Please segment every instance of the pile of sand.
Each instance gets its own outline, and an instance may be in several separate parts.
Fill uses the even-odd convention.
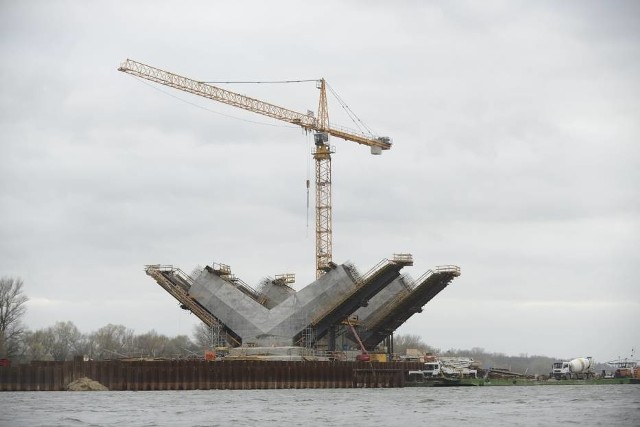
[[[67,387],[67,391],[108,391],[108,388],[98,382],[86,377],[82,377],[70,383]]]

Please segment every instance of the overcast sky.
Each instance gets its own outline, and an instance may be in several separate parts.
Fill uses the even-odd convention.
[[[377,134],[391,136],[395,145],[381,156],[370,156],[368,148],[333,138],[334,262],[352,261],[363,274],[392,253],[412,252],[416,264],[401,271],[415,278],[436,265],[458,264],[463,274],[396,332],[421,335],[428,344],[443,349],[480,347],[492,352],[567,357],[593,356],[601,362],[629,355],[640,343],[640,3],[635,1],[462,1],[422,2],[330,1],[303,7],[301,2],[0,1],[0,276],[21,276],[30,300],[25,322],[32,331],[69,319],[85,333],[114,322],[143,333],[153,329],[166,335],[191,334],[198,321],[143,272],[146,264],[172,264],[186,271],[215,262],[229,264],[235,274],[250,285],[278,273],[296,272],[296,290],[314,281],[314,211],[307,212],[305,180],[314,178],[310,138],[297,128],[167,88],[157,87],[116,70],[126,57],[202,81],[312,79],[324,77],[351,109]],[[317,109],[318,93],[313,82],[282,85],[233,85],[230,89],[302,112]],[[354,127],[335,98],[329,98],[330,123]]]

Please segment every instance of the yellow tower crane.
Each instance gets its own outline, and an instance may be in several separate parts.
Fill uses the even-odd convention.
[[[304,114],[220,88],[214,85],[195,80],[128,59],[119,66],[118,70],[141,78],[246,110],[300,126],[306,131],[314,132],[315,149],[313,155],[316,162],[315,173],[316,197],[316,278],[328,271],[332,262],[332,217],[331,194],[331,155],[333,151],[328,143],[329,135],[369,146],[372,154],[381,154],[381,151],[390,149],[392,145],[389,138],[360,134],[330,126],[326,93],[326,82],[322,78],[316,83],[320,93],[317,117],[311,112]]]

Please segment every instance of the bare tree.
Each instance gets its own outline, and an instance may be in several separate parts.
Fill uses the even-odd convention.
[[[54,326],[34,331],[25,331],[21,341],[21,362],[28,362],[34,360],[53,360],[60,361],[69,360],[75,355],[81,355],[86,354],[86,347],[87,337],[70,321],[64,322],[56,322]]]
[[[22,341],[22,349],[21,362],[25,363],[34,360],[42,361],[53,360],[51,352],[52,337],[48,329],[41,329],[34,332],[30,331],[25,331]]]
[[[57,322],[54,326],[47,329],[47,331],[50,336],[51,342],[50,353],[55,361],[59,361],[70,360],[74,354],[81,352],[80,348],[83,340],[83,335],[75,325],[70,321],[65,322]]]
[[[194,330],[193,335],[194,339],[194,343],[198,348],[202,349],[206,348],[210,348],[215,345],[216,337],[214,336],[214,332],[211,327],[207,326],[203,321],[194,326]]]
[[[20,339],[25,330],[22,322],[22,318],[26,311],[25,303],[29,300],[23,293],[23,282],[21,278],[3,277],[0,280],[0,358],[10,358],[15,356],[19,353]]]
[[[145,334],[135,336],[134,339],[135,353],[147,357],[156,357],[165,356],[165,349],[169,340],[165,335],[158,334],[154,329]]]
[[[198,346],[194,344],[188,336],[184,335],[179,335],[169,339],[165,348],[165,357],[185,357],[198,356],[202,357],[202,353],[198,347]]]
[[[109,324],[88,336],[91,343],[91,349],[92,357],[99,359],[110,359],[130,356],[133,349],[134,331],[122,325],[117,325]]]

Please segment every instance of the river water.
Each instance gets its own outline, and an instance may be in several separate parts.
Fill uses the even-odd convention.
[[[500,426],[551,426],[555,425],[604,426],[640,426],[640,385],[612,385],[578,386],[517,386],[382,389],[235,390],[124,392],[0,392],[0,426],[286,426],[290,425],[317,426],[375,426],[379,425],[408,427],[418,425],[454,426],[467,425]]]

